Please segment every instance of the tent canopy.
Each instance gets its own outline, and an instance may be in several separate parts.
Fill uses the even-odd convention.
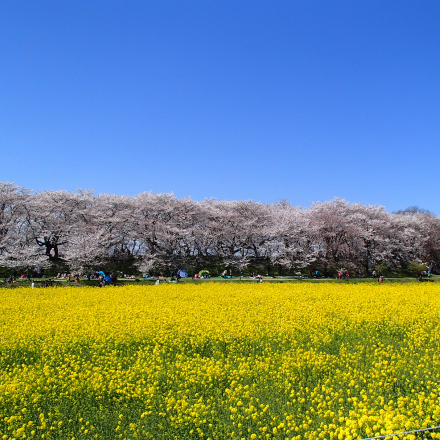
[[[177,272],[177,276],[178,275],[182,278],[187,278],[188,276],[188,275],[184,270],[180,270]]]

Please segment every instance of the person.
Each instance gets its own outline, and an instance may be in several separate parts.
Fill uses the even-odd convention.
[[[226,278],[227,270],[226,269],[222,272],[221,276],[222,278]]]
[[[372,274],[373,278],[376,278],[377,273],[376,270],[373,270]]]
[[[160,280],[159,277],[158,277],[155,283],[155,285],[159,285],[160,284]]]
[[[381,274],[378,279],[378,282],[381,283],[383,282],[383,277]]]

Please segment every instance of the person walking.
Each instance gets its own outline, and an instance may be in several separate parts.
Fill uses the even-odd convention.
[[[431,275],[432,270],[433,266],[433,265],[432,261],[428,267],[428,277],[432,276]]]

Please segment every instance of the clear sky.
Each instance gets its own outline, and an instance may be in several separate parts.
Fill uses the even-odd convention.
[[[0,7],[0,121],[1,181],[11,181],[34,190],[92,188],[97,192],[133,195],[142,191],[173,192],[179,197],[231,199],[250,199],[267,203],[286,198],[294,205],[309,206],[309,202],[341,197],[350,201],[386,205],[388,212],[415,204],[440,214],[440,1],[394,0],[180,1],[86,1],[2,0]]]

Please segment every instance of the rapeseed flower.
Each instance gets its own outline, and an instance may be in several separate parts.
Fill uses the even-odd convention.
[[[111,287],[103,289],[81,288],[16,289],[3,291],[0,307],[0,438],[6,440],[32,437],[44,439],[187,439],[353,439],[440,424],[440,287],[435,284],[379,285],[291,284],[275,285],[207,284],[202,285],[144,286]]]

